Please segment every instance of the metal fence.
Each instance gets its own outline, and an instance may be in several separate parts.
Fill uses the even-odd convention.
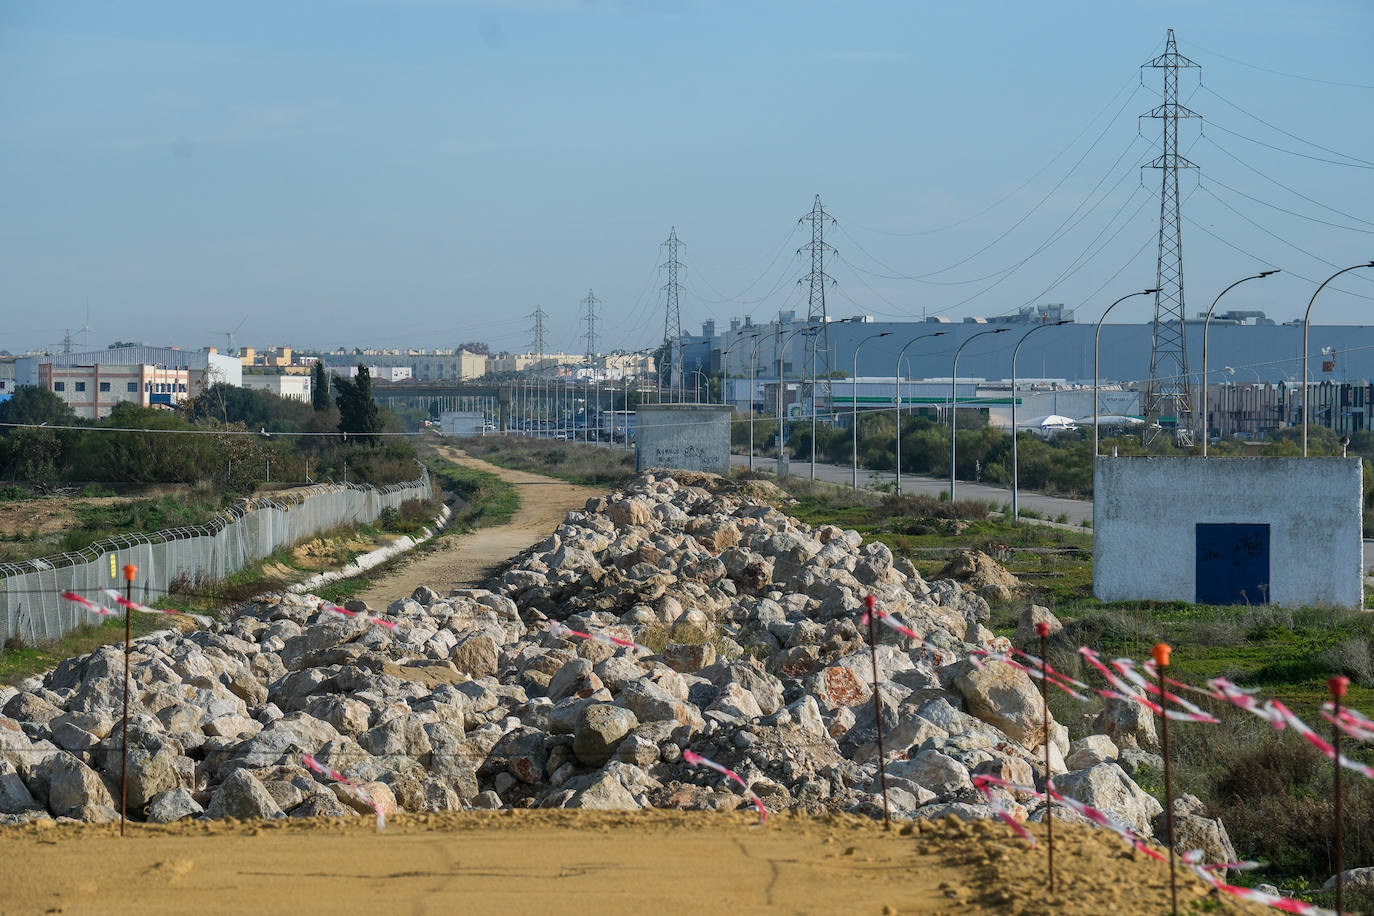
[[[432,498],[429,471],[422,469],[421,479],[380,488],[355,484],[311,486],[270,498],[253,498],[219,514],[208,525],[167,529],[151,534],[122,535],[99,541],[80,551],[14,563],[0,563],[0,641],[16,636],[31,644],[53,639],[93,619],[85,609],[59,596],[67,589],[91,598],[101,587],[123,588],[122,567],[128,563],[139,567],[134,586],[136,599],[155,600],[169,592],[174,582],[183,587],[220,581],[280,548],[290,546],[335,526],[371,523],[387,508],[397,508],[407,500]]]

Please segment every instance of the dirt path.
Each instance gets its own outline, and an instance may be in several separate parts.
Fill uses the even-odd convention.
[[[418,586],[427,585],[444,595],[448,589],[480,582],[492,568],[549,535],[569,510],[582,507],[590,496],[601,495],[602,491],[570,484],[536,474],[502,468],[474,458],[451,446],[437,446],[437,452],[444,459],[495,474],[515,486],[520,500],[519,507],[508,524],[481,529],[471,534],[444,538],[439,548],[376,580],[372,586],[357,596],[376,609],[384,609],[390,602],[410,595]]]
[[[796,913],[925,916],[1103,916],[1158,916],[1169,911],[1168,866],[1139,855],[1106,831],[1056,824],[1058,891],[1050,895],[1044,881],[1043,829],[1032,826],[1043,846],[1031,849],[998,823],[903,825],[885,833],[880,822],[848,817],[817,819],[779,814],[761,828],[750,814],[656,811],[632,812],[506,812],[397,816],[380,836],[364,817],[343,821],[185,822],[164,827],[134,823],[122,841],[117,826],[24,827],[0,830],[0,853],[7,867],[0,889],[0,913],[143,914],[199,912],[304,913],[527,914],[763,914]],[[1184,870],[1179,877],[1180,912],[1266,913],[1257,904],[1208,903],[1203,885]]]

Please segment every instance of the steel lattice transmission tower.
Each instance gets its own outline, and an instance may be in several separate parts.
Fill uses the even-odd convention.
[[[546,334],[546,325],[547,313],[537,305],[535,311],[528,317],[532,318],[534,323],[531,331],[532,337],[530,345],[532,351],[537,357],[540,364],[547,351]]]
[[[812,378],[823,377],[827,403],[829,403],[831,362],[825,296],[827,283],[835,282],[824,271],[824,256],[827,251],[834,253],[835,249],[824,241],[824,227],[827,220],[833,225],[835,221],[825,212],[818,193],[814,199],[812,211],[800,218],[799,222],[811,221],[812,239],[810,243],[799,248],[797,254],[809,250],[811,257],[811,271],[797,282],[809,284],[808,316],[807,324],[819,327],[819,337],[813,340],[810,354]],[[823,358],[823,368],[817,367],[816,362]],[[812,394],[814,411],[815,390]]]
[[[676,235],[675,227],[671,227],[669,238],[660,246],[667,249],[667,260],[660,266],[667,269],[667,282],[664,287],[666,304],[664,344],[668,347],[669,385],[670,392],[675,379],[679,394],[676,399],[682,401],[684,363],[680,309],[680,290],[679,273],[684,267],[679,258],[678,253],[683,244]]]
[[[1162,120],[1163,129],[1162,152],[1149,166],[1160,170],[1162,177],[1157,269],[1151,364],[1145,408],[1147,418],[1163,420],[1162,425],[1173,425],[1178,445],[1192,445],[1191,401],[1184,318],[1185,314],[1182,241],[1178,170],[1197,166],[1179,153],[1178,145],[1178,119],[1200,117],[1178,101],[1178,71],[1182,68],[1199,68],[1198,64],[1178,53],[1173,30],[1169,29],[1164,53],[1143,66],[1162,69],[1164,78],[1162,103],[1144,116]]]
[[[594,296],[593,291],[589,288],[588,295],[581,303],[586,307],[583,318],[586,322],[587,329],[583,336],[586,342],[586,359],[589,363],[595,360],[597,355],[596,338],[596,324],[597,320],[596,307],[601,301]]]

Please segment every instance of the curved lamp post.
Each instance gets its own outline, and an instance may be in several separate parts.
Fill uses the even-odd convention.
[[[782,324],[780,321],[778,333],[780,344],[778,354],[778,408],[777,415],[778,425],[777,442],[779,470],[783,459],[784,433],[784,373],[783,369],[787,342],[798,333],[808,333],[816,329],[817,325],[807,325],[788,333],[784,337]]]
[[[865,337],[856,345],[853,358],[853,373],[851,377],[852,412],[852,442],[853,446],[852,455],[852,489],[857,490],[857,434],[858,412],[857,383],[857,367],[859,351],[865,342],[888,336],[893,332],[887,331]]]
[[[725,403],[725,382],[728,377],[728,355],[738,344],[746,340],[755,339],[759,335],[756,333],[740,336],[722,351],[721,379],[722,383],[721,400],[721,404]]]
[[[956,349],[953,360],[951,384],[951,457],[950,480],[950,502],[954,503],[956,496],[956,474],[955,467],[957,451],[957,366],[960,353],[970,343],[978,337],[1007,332],[1011,328],[1002,327],[979,332],[969,337]]]
[[[1343,269],[1330,276],[1317,288],[1312,297],[1305,313],[1303,325],[1303,352],[1302,356],[1303,370],[1303,416],[1302,439],[1302,457],[1308,457],[1309,390],[1308,385],[1308,338],[1310,314],[1317,296],[1328,283],[1344,273],[1361,268],[1374,268],[1374,260]]]
[[[900,374],[902,360],[907,349],[916,342],[928,338],[942,336],[949,332],[942,331],[918,336],[908,341],[899,351],[894,372],[894,379],[896,392],[895,403],[896,436],[895,443],[895,492],[901,494],[901,412],[902,408],[901,389],[901,378]]]
[[[1214,311],[1221,298],[1231,289],[1240,284],[1249,280],[1265,278],[1281,271],[1276,269],[1258,273],[1238,280],[1228,286],[1220,292],[1205,315],[1202,352],[1202,441],[1201,454],[1203,458],[1207,457],[1209,433],[1207,417],[1208,353],[1209,330]]]
[[[703,380],[707,380],[707,384],[708,404],[709,402],[709,380],[704,372],[699,369],[695,369],[688,373],[689,376],[698,376]],[[694,379],[694,403],[700,404],[700,394],[701,386],[699,382]]]
[[[1092,468],[1095,475],[1095,465],[1098,454],[1099,432],[1099,353],[1100,333],[1106,317],[1121,302],[1138,295],[1148,295],[1158,293],[1159,289],[1155,288],[1128,294],[1115,301],[1107,308],[1099,319],[1096,327],[1094,347],[1094,382],[1093,445]]]
[[[1027,338],[1036,332],[1048,328],[1070,323],[1068,320],[1061,320],[1052,324],[1043,324],[1032,328],[1022,335],[1013,351],[1012,366],[1012,387],[1011,391],[1012,407],[1012,450],[1013,466],[1011,523],[1016,524],[1019,518],[1018,481],[1017,410],[1017,359],[1021,346]]]
[[[756,358],[759,346],[771,335],[759,334],[755,344],[751,351],[750,366],[749,413],[749,454],[748,469],[753,472],[754,466],[754,420],[756,411],[754,407],[755,393],[755,376]]]

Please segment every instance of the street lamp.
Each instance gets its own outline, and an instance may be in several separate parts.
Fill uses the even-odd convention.
[[[1247,280],[1266,278],[1281,271],[1276,269],[1249,276],[1234,282],[1219,293],[1206,314],[1204,325],[1202,356],[1202,441],[1201,454],[1203,458],[1207,457],[1208,442],[1209,436],[1207,402],[1208,368],[1208,347],[1210,323],[1215,309],[1222,296],[1231,289]]]
[[[749,411],[749,455],[748,468],[752,473],[754,466],[754,444],[755,392],[755,374],[756,358],[759,347],[768,335],[759,334],[755,344],[751,351],[750,366]]]
[[[1099,353],[1100,333],[1106,317],[1118,304],[1134,296],[1155,294],[1161,291],[1157,288],[1144,290],[1126,295],[1112,303],[1103,313],[1098,322],[1096,327],[1094,347],[1094,404],[1092,469],[1095,477],[1096,458],[1098,457],[1099,429]]]
[[[1017,524],[1019,517],[1018,482],[1019,463],[1018,459],[1017,396],[1017,360],[1021,346],[1029,336],[1040,330],[1070,323],[1066,318],[1051,324],[1042,324],[1032,328],[1022,335],[1013,351],[1012,368],[1011,409],[1013,476],[1012,484],[1011,519],[1012,524]]]
[[[901,494],[901,412],[902,408],[901,389],[901,363],[907,349],[914,343],[927,338],[942,336],[949,332],[941,331],[915,337],[907,342],[899,351],[894,372],[895,392],[896,390],[895,403],[896,436],[895,443],[895,492]]]
[[[708,404],[709,402],[709,381],[705,373],[699,369],[693,369],[688,375],[697,376],[702,380],[707,380]],[[700,394],[701,386],[699,381],[694,380],[694,403],[700,404]]]
[[[1304,317],[1303,330],[1303,352],[1302,356],[1303,370],[1303,417],[1302,440],[1302,456],[1307,458],[1308,452],[1309,394],[1308,385],[1308,338],[1310,314],[1314,303],[1317,296],[1327,284],[1342,274],[1356,269],[1368,267],[1374,268],[1374,260],[1364,263],[1355,265],[1341,270],[1327,278],[1317,289],[1310,300]]]
[[[956,475],[955,468],[957,448],[957,367],[959,356],[963,349],[974,340],[982,336],[1007,332],[1011,329],[1005,326],[999,328],[983,331],[970,336],[956,349],[953,360],[951,387],[951,453],[950,484],[950,502],[954,503],[956,496]]]
[[[811,444],[810,467],[810,479],[814,480],[816,472],[816,454],[817,408],[816,393],[817,385],[816,352],[820,334],[813,335],[811,347]],[[834,422],[833,394],[830,399],[830,423]],[[834,323],[839,324],[849,323],[856,319],[852,318],[837,319]],[[832,391],[834,386],[828,386]]]
[[[787,342],[798,333],[808,333],[816,329],[816,325],[805,325],[783,336],[783,325],[780,320],[779,325],[778,336],[780,343],[778,354],[778,427],[777,440],[779,477],[784,458],[783,450],[784,440],[784,361]]]
[[[851,377],[852,419],[851,425],[852,431],[852,489],[857,490],[857,435],[858,413],[857,382],[857,369],[859,349],[868,341],[888,336],[893,332],[887,331],[865,337],[855,347],[853,358],[853,373]]]
[[[760,335],[756,332],[754,333],[740,336],[722,351],[721,376],[722,387],[721,396],[721,402],[725,404],[725,396],[726,380],[728,377],[728,356],[730,352],[735,346],[744,341],[757,338]]]

